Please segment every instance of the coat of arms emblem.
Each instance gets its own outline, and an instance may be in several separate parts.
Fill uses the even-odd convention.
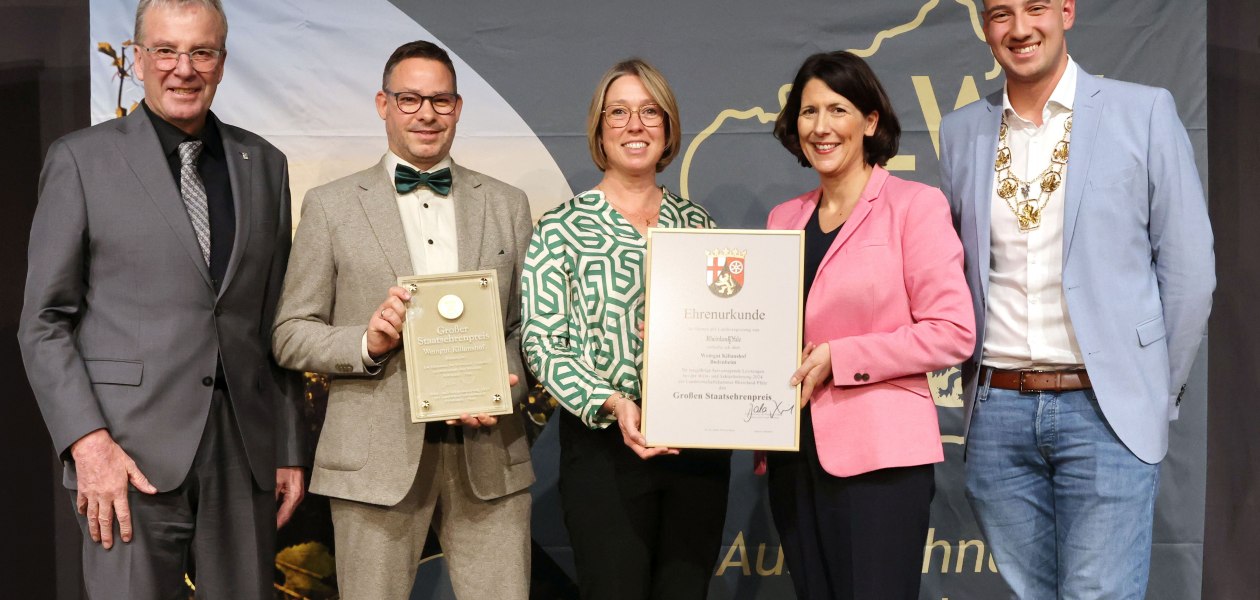
[[[706,251],[707,264],[706,271],[706,279],[709,290],[717,296],[725,298],[732,297],[740,291],[744,284],[746,251],[729,248]]]

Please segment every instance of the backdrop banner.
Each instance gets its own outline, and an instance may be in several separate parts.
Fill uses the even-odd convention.
[[[419,38],[434,41],[452,53],[465,103],[453,153],[456,160],[526,190],[535,216],[599,181],[585,140],[585,116],[595,83],[619,59],[637,55],[656,65],[670,80],[681,108],[684,152],[660,176],[660,183],[706,207],[724,228],[762,228],[770,207],[815,187],[818,181],[769,134],[797,67],[810,53],[847,48],[869,61],[889,93],[903,128],[900,152],[888,165],[900,177],[937,185],[938,128],[942,115],[1001,88],[1004,80],[982,37],[978,12],[982,0],[866,0],[771,3],[746,0],[694,0],[689,2],[579,3],[550,0],[435,3],[416,0],[309,0],[302,2],[223,1],[230,23],[226,71],[213,108],[224,121],[250,129],[274,143],[289,156],[295,216],[305,190],[374,164],[386,150],[384,128],[373,106],[384,62],[396,46]],[[1195,149],[1200,174],[1207,184],[1205,3],[1170,0],[1078,3],[1076,24],[1067,37],[1073,58],[1089,73],[1168,88],[1172,92]],[[997,599],[1009,596],[963,494],[962,408],[956,370],[931,374],[947,461],[936,468],[937,490],[922,562],[923,600]],[[1148,598],[1180,600],[1200,598],[1206,462],[1206,348],[1205,343],[1162,467]],[[725,540],[710,598],[785,598],[793,593],[768,511],[765,480],[752,475],[751,452],[735,453]],[[144,97],[130,69],[135,0],[91,0],[92,122],[111,119]],[[545,598],[572,594],[573,566],[556,487],[558,447],[552,427],[539,434],[532,449],[538,478],[534,491],[535,586]],[[307,597],[331,597],[331,540],[315,499],[284,538],[280,584]],[[421,567],[413,598],[453,598],[437,548]],[[317,430],[322,396],[314,385],[309,413]]]

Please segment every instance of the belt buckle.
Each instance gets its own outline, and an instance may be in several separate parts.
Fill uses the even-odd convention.
[[[1025,388],[1026,375],[1040,373],[1043,371],[1031,370],[1019,370],[1019,390],[1020,394],[1037,392],[1041,390],[1029,390]]]

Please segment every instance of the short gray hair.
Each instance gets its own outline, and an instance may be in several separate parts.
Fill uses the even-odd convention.
[[[169,7],[179,7],[200,6],[218,15],[223,29],[223,38],[220,42],[225,44],[228,28],[228,22],[220,0],[140,0],[137,6],[133,39],[136,43],[141,43],[145,15],[149,9],[160,6]]]

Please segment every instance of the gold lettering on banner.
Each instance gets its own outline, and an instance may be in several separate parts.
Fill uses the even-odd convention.
[[[776,576],[782,574],[785,557],[781,545],[777,551],[777,559],[774,566],[767,570],[764,565],[764,556],[766,549],[766,544],[763,543],[758,545],[756,571],[759,576]]]
[[[965,562],[968,548],[977,548],[973,573],[980,573],[982,569],[982,565],[985,552],[985,543],[981,540],[964,540],[959,543],[958,555],[955,572],[962,573]]]
[[[723,576],[728,568],[737,567],[741,570],[744,576],[750,576],[752,571],[747,558],[747,551],[742,530],[737,535],[719,566],[715,576],[719,577]],[[738,552],[738,559],[734,558]]]
[[[736,568],[745,576],[752,576],[754,571],[753,566],[749,559],[749,548],[742,531],[736,535],[714,575],[716,577],[721,577],[725,575],[727,570]],[[774,565],[767,566],[767,552],[768,546],[765,542],[757,544],[755,572],[757,576],[764,577],[784,575],[785,567],[785,558],[781,546],[775,548]]]
[[[940,152],[939,129],[942,116],[939,104],[930,77],[921,75],[912,76],[912,81],[930,136],[935,151],[938,157]],[[979,92],[973,76],[965,76],[962,82],[952,110],[956,110],[979,99]]]
[[[984,572],[997,573],[998,569],[992,554],[982,539],[964,539],[958,540],[936,539],[936,528],[930,528],[925,542],[921,573],[926,574],[932,571],[939,556],[939,573],[944,574],[980,573]],[[741,530],[731,542],[713,577],[724,577],[732,568],[746,577],[756,576],[760,577],[781,576],[786,572],[784,554],[781,546],[772,548],[764,542],[756,544],[756,557],[755,564],[751,559],[749,543]],[[766,557],[773,551],[774,557]],[[766,564],[773,559],[773,565]]]
[[[987,566],[988,572],[997,573],[997,567],[991,553],[988,553],[983,540],[960,540],[956,543],[948,540],[935,540],[936,529],[930,527],[924,548],[924,554],[921,571],[924,575],[930,572],[936,552],[939,548],[941,558],[939,572],[943,574],[950,573],[963,573],[967,565],[968,551],[974,549],[974,559],[971,571],[979,574]],[[954,555],[953,551],[956,546],[958,550],[951,572],[951,559]]]
[[[926,542],[921,572],[925,574],[929,573],[933,551],[939,547],[943,553],[943,557],[941,563],[941,573],[947,573],[952,553],[952,545],[948,540],[935,541],[935,528],[930,528]]]

